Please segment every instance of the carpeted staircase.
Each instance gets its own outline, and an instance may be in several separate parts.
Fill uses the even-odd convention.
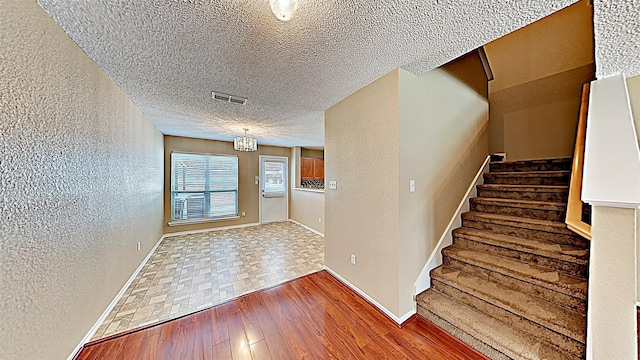
[[[478,197],[470,200],[470,211],[462,215],[462,227],[453,231],[453,244],[442,251],[443,265],[431,271],[431,288],[417,296],[418,313],[476,349],[493,359],[584,359],[585,353],[587,276],[589,251],[587,241],[567,229],[564,223],[571,164],[571,158],[550,159],[490,163],[490,173],[484,174],[484,185],[478,185]]]

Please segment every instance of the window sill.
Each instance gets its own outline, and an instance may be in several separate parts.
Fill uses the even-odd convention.
[[[188,220],[184,220],[172,221],[168,223],[168,226],[177,226],[204,223],[223,221],[232,220],[236,220],[240,219],[240,216],[235,215],[237,216],[232,216],[217,218],[200,219]]]

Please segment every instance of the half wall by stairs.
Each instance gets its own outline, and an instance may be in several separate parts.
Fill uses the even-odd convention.
[[[494,162],[490,164],[490,172],[483,175],[485,184],[477,187],[478,197],[470,199],[470,211],[462,215],[462,227],[453,231],[453,244],[443,249],[443,265],[431,271],[431,288],[417,296],[418,313],[476,349],[493,359],[583,359],[585,355],[587,279],[589,243],[569,230],[564,223],[571,165],[571,158],[561,158],[508,162]]]

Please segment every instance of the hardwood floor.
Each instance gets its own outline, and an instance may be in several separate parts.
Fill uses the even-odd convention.
[[[324,270],[273,288],[249,294],[221,305],[165,323],[106,340],[90,343],[81,351],[77,358],[83,360],[98,359],[353,359],[488,359],[419,316],[415,317],[401,329],[361,297],[345,286]]]

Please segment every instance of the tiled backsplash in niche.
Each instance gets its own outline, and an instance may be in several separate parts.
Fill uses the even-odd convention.
[[[318,189],[324,190],[324,179],[312,179],[306,180],[308,179],[302,179],[301,182],[301,188]]]

